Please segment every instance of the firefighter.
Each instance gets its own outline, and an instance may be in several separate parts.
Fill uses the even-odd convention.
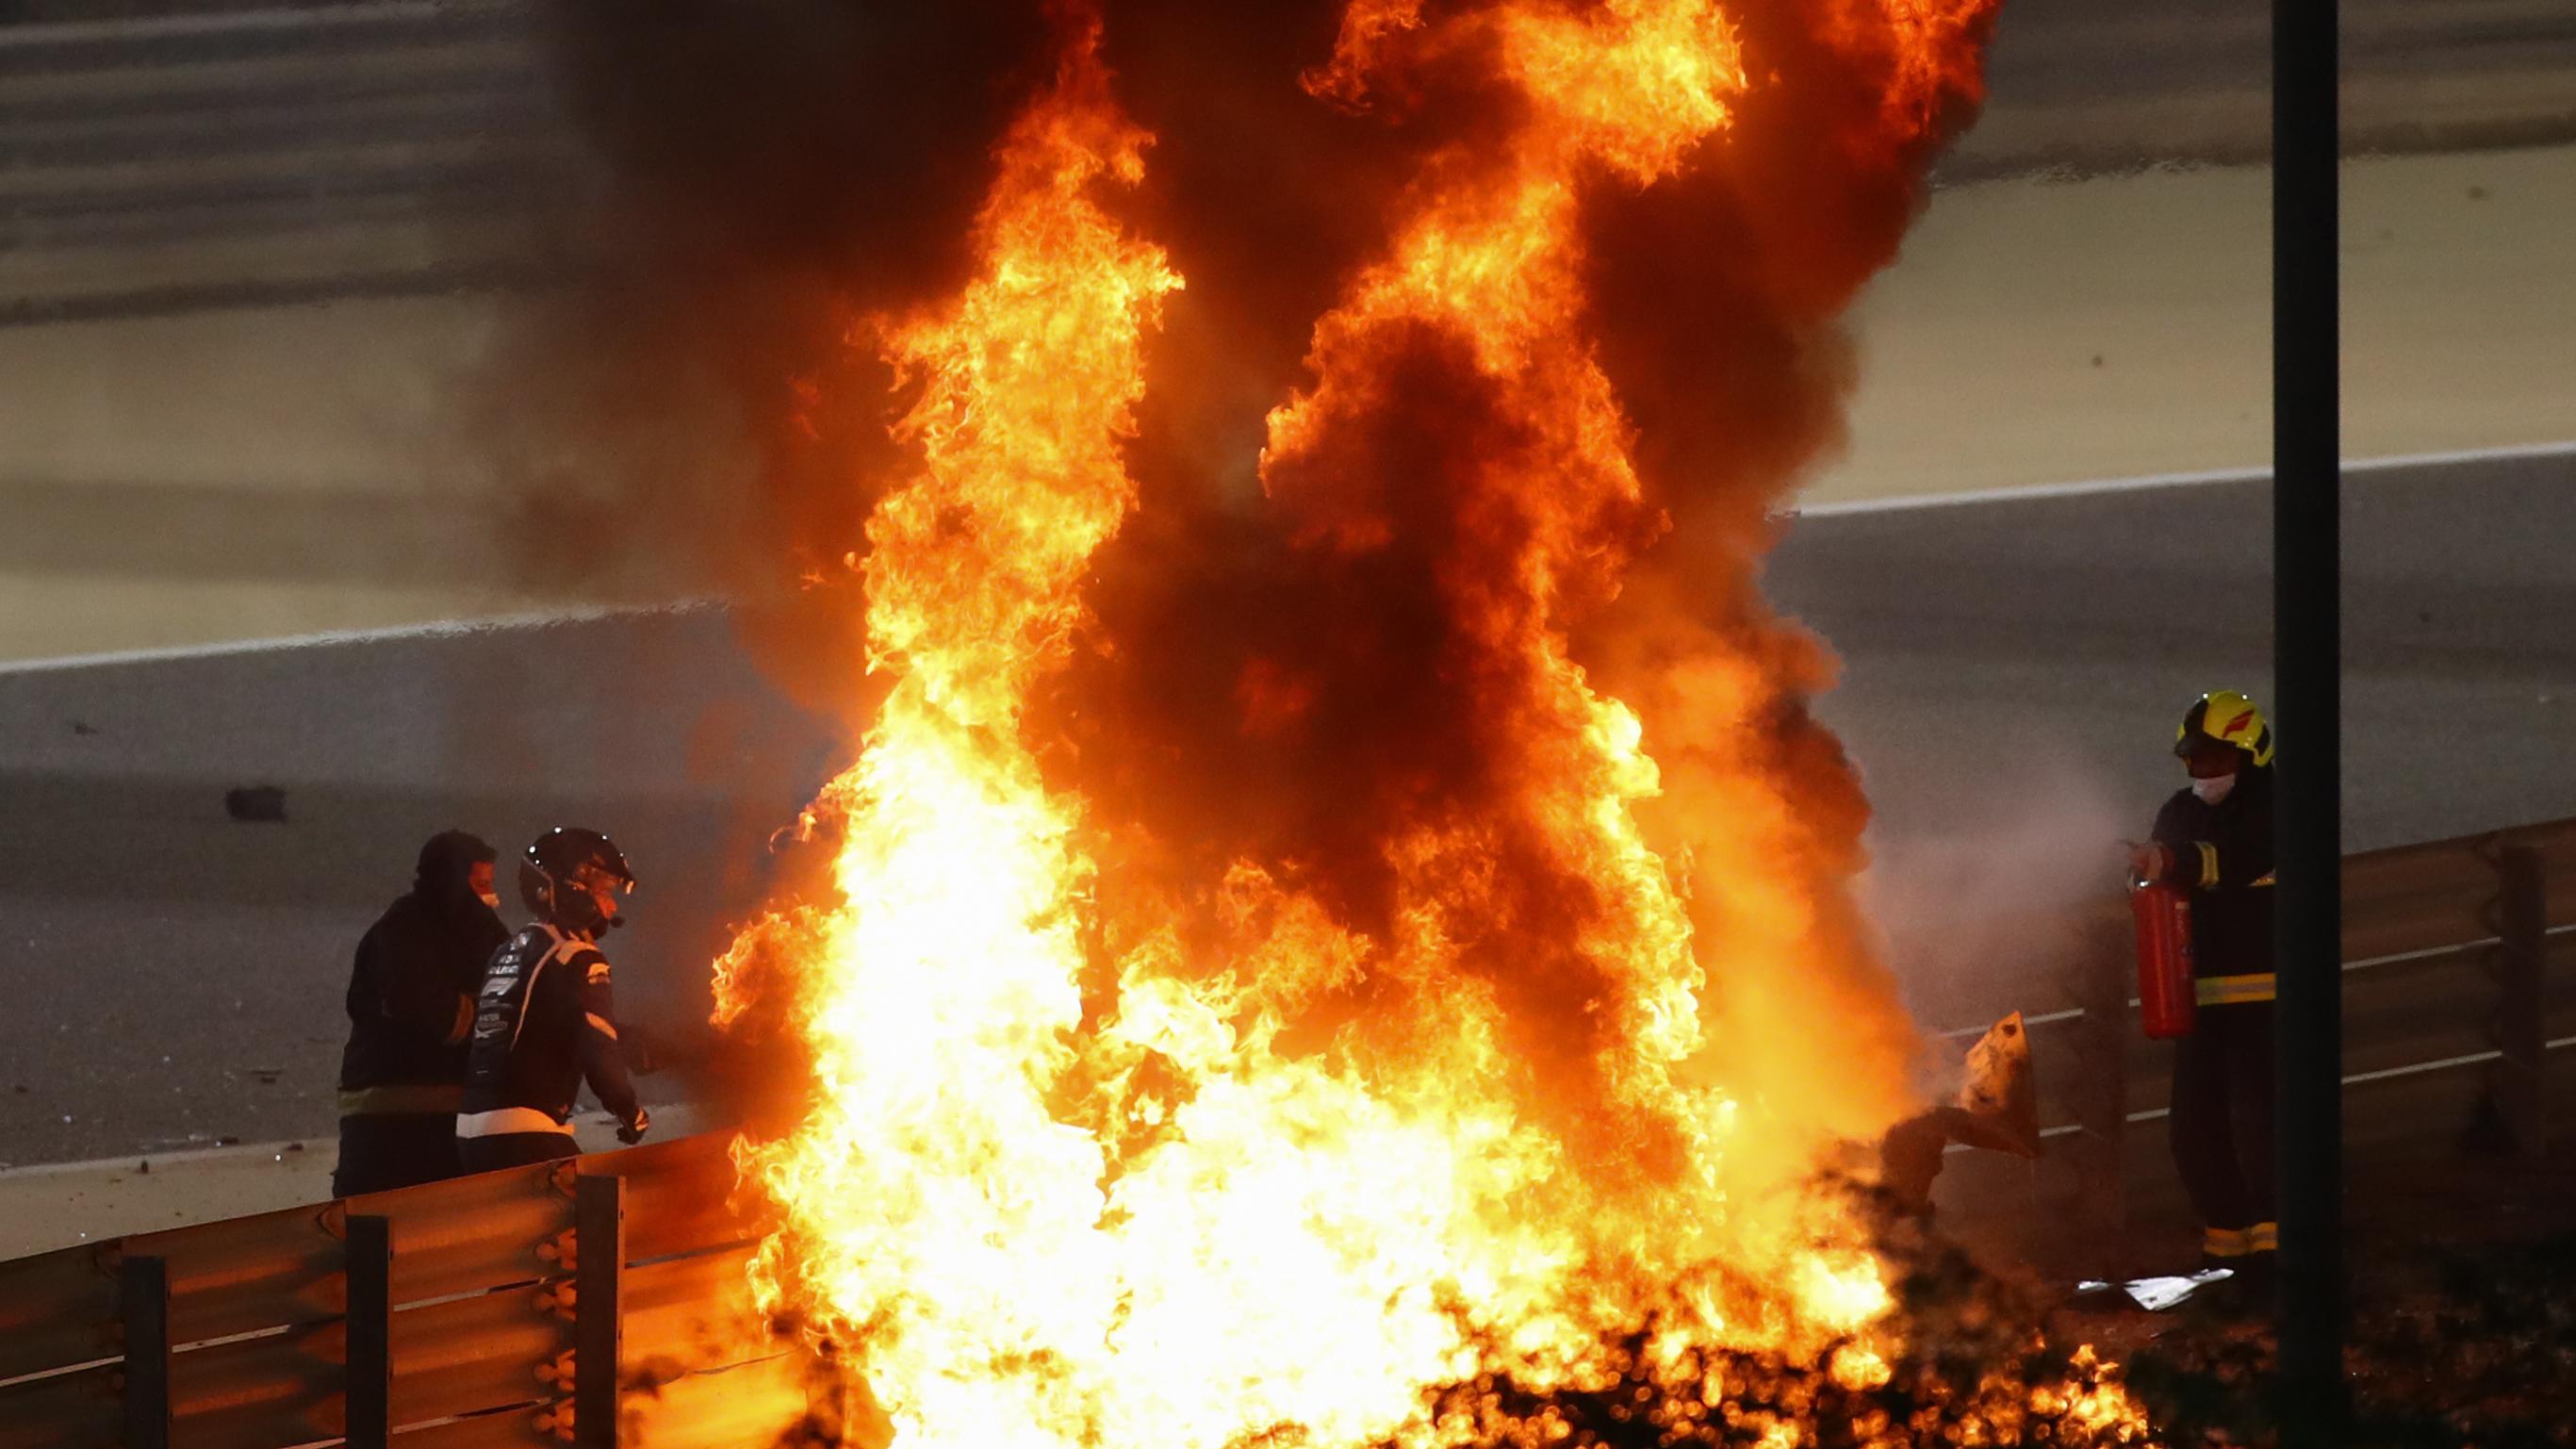
[[[2158,813],[2148,842],[2131,847],[2131,866],[2142,878],[2170,883],[2189,894],[2197,1012],[2194,1029],[2176,1042],[2169,1121],[2170,1145],[2182,1182],[2204,1227],[2203,1262],[2258,1276],[2268,1272],[2276,1253],[2273,1126],[2274,998],[2273,739],[2258,705],[2241,693],[2216,690],[2190,705],[2173,746],[2191,777]]]
[[[557,827],[531,843],[519,868],[520,891],[535,920],[494,953],[482,980],[472,1031],[464,1100],[453,1126],[465,1169],[477,1172],[574,1156],[578,1151],[569,1121],[584,1080],[599,1102],[620,1121],[619,1140],[638,1143],[650,1126],[623,1059],[612,1003],[609,962],[596,942],[622,920],[617,903],[636,883],[625,858],[607,836],[591,830]]]
[[[339,1075],[340,1147],[332,1185],[337,1196],[385,1190],[455,1176],[460,1170],[452,1123],[462,1101],[468,1034],[484,965],[509,933],[497,913],[493,848],[471,833],[449,829],[430,838],[421,849],[411,890],[388,907],[358,943],[345,1003],[351,1025]]]

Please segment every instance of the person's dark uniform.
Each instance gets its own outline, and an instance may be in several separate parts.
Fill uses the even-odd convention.
[[[621,1123],[620,1139],[638,1142],[649,1125],[619,1048],[609,962],[594,941],[620,919],[610,902],[635,882],[616,846],[597,832],[558,828],[531,845],[521,869],[521,888],[538,919],[494,953],[482,978],[472,1029],[464,1099],[452,1126],[466,1171],[479,1172],[573,1156],[579,1152],[569,1123],[583,1082]]]
[[[461,1171],[452,1127],[461,1103],[473,1002],[487,960],[508,934],[493,906],[473,888],[474,867],[494,861],[493,848],[465,831],[446,831],[428,840],[419,856],[413,889],[390,905],[359,942],[345,1000],[351,1026],[339,1076],[339,1154],[332,1185],[336,1196],[387,1190],[455,1176]]]
[[[2197,1006],[2193,1031],[2177,1040],[2169,1121],[2171,1151],[2190,1199],[2204,1226],[2204,1256],[2220,1263],[2276,1250],[2274,1155],[2274,972],[2273,741],[2257,707],[2240,693],[2217,692],[2193,705],[2177,738],[2177,755],[2211,739],[2236,747],[2240,759],[2231,783],[2214,803],[2202,795],[2214,782],[2201,780],[2170,797],[2157,816],[2150,838],[2168,849],[2165,880],[2189,893]]]

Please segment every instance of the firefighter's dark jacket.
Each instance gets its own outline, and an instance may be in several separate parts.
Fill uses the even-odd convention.
[[[473,999],[491,954],[507,937],[507,929],[489,907],[462,886],[421,886],[394,901],[360,940],[345,1001],[351,1027],[339,1078],[342,1113],[453,1112],[461,1096]]]
[[[2171,858],[2165,880],[2190,894],[2194,972],[2197,977],[2249,975],[2274,971],[2273,769],[2266,767],[2242,769],[2232,790],[2214,806],[2203,802],[2188,787],[2177,792],[2161,807],[2150,837],[2168,848]]]
[[[566,1131],[584,1079],[601,1105],[622,1121],[633,1121],[639,1105],[618,1043],[608,961],[596,945],[541,922],[525,927],[493,956],[482,981],[473,1025],[465,1097],[459,1119],[458,1135],[469,1137],[535,1131]]]

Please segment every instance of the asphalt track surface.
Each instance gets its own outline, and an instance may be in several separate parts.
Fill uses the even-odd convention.
[[[612,938],[624,1014],[673,1023],[702,1011],[706,961],[762,890],[768,832],[791,818],[838,754],[834,729],[790,704],[748,663],[716,610],[0,672],[0,1162],[25,1163],[329,1133],[348,953],[359,931],[407,879],[409,853],[430,830],[459,823],[514,844],[551,821],[590,821],[620,836],[644,877],[629,931]],[[1950,871],[1988,840],[2075,835],[2079,851],[2149,812],[2174,779],[2163,749],[2180,705],[2215,683],[2266,691],[2270,638],[2266,487],[2250,480],[1844,513],[1795,520],[1773,557],[1771,593],[1842,651],[1846,678],[1821,706],[1866,772],[1895,871],[1935,857]],[[2347,844],[2358,849],[2576,813],[2576,456],[2375,470],[2347,481]],[[285,822],[234,822],[223,797],[242,784],[282,788]],[[2028,905],[2011,873],[2035,869],[2028,846],[1970,877],[1997,901]]]
[[[2150,748],[2184,701],[2220,685],[2269,696],[2272,639],[2268,478],[2089,493],[2004,495],[1979,503],[1860,510],[1801,520],[1775,553],[1768,590],[1783,608],[1812,624],[1847,660],[1847,676],[1821,707],[1862,763],[1883,820],[1900,831],[1934,831],[1960,797],[2011,799],[2016,762],[2048,761],[2128,798],[2152,799],[2172,786],[2171,762]],[[2349,850],[2576,815],[2576,452],[2350,471],[2344,485],[2345,823]]]

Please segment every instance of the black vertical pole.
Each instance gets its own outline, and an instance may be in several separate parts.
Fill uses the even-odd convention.
[[[172,1424],[168,1274],[165,1260],[154,1255],[125,1258],[120,1269],[120,1314],[122,1322],[124,1359],[122,1397],[123,1449],[170,1449]]]
[[[2339,387],[2337,105],[2338,38],[2335,0],[2273,0],[2273,166],[2275,661],[2279,730],[2276,839],[2277,901],[2281,1444],[2284,1449],[2327,1449],[2340,1444],[2343,1415],[2341,1215]]]
[[[391,1345],[390,1338],[392,1245],[391,1220],[385,1216],[351,1215],[346,1224],[345,1398],[344,1407],[346,1449],[387,1449],[390,1428]]]
[[[2490,1105],[2501,1120],[2512,1150],[2530,1160],[2543,1158],[2547,1141],[2544,1080],[2546,1050],[2547,900],[2545,861],[2541,849],[2530,845],[2505,846],[2498,854],[2499,898],[2498,997],[2490,1039],[2502,1055],[2491,1067],[2487,1089]]]
[[[574,1443],[577,1449],[615,1449],[622,1345],[623,1181],[621,1177],[583,1175],[576,1179],[575,1221],[576,1245],[574,1352]]]

